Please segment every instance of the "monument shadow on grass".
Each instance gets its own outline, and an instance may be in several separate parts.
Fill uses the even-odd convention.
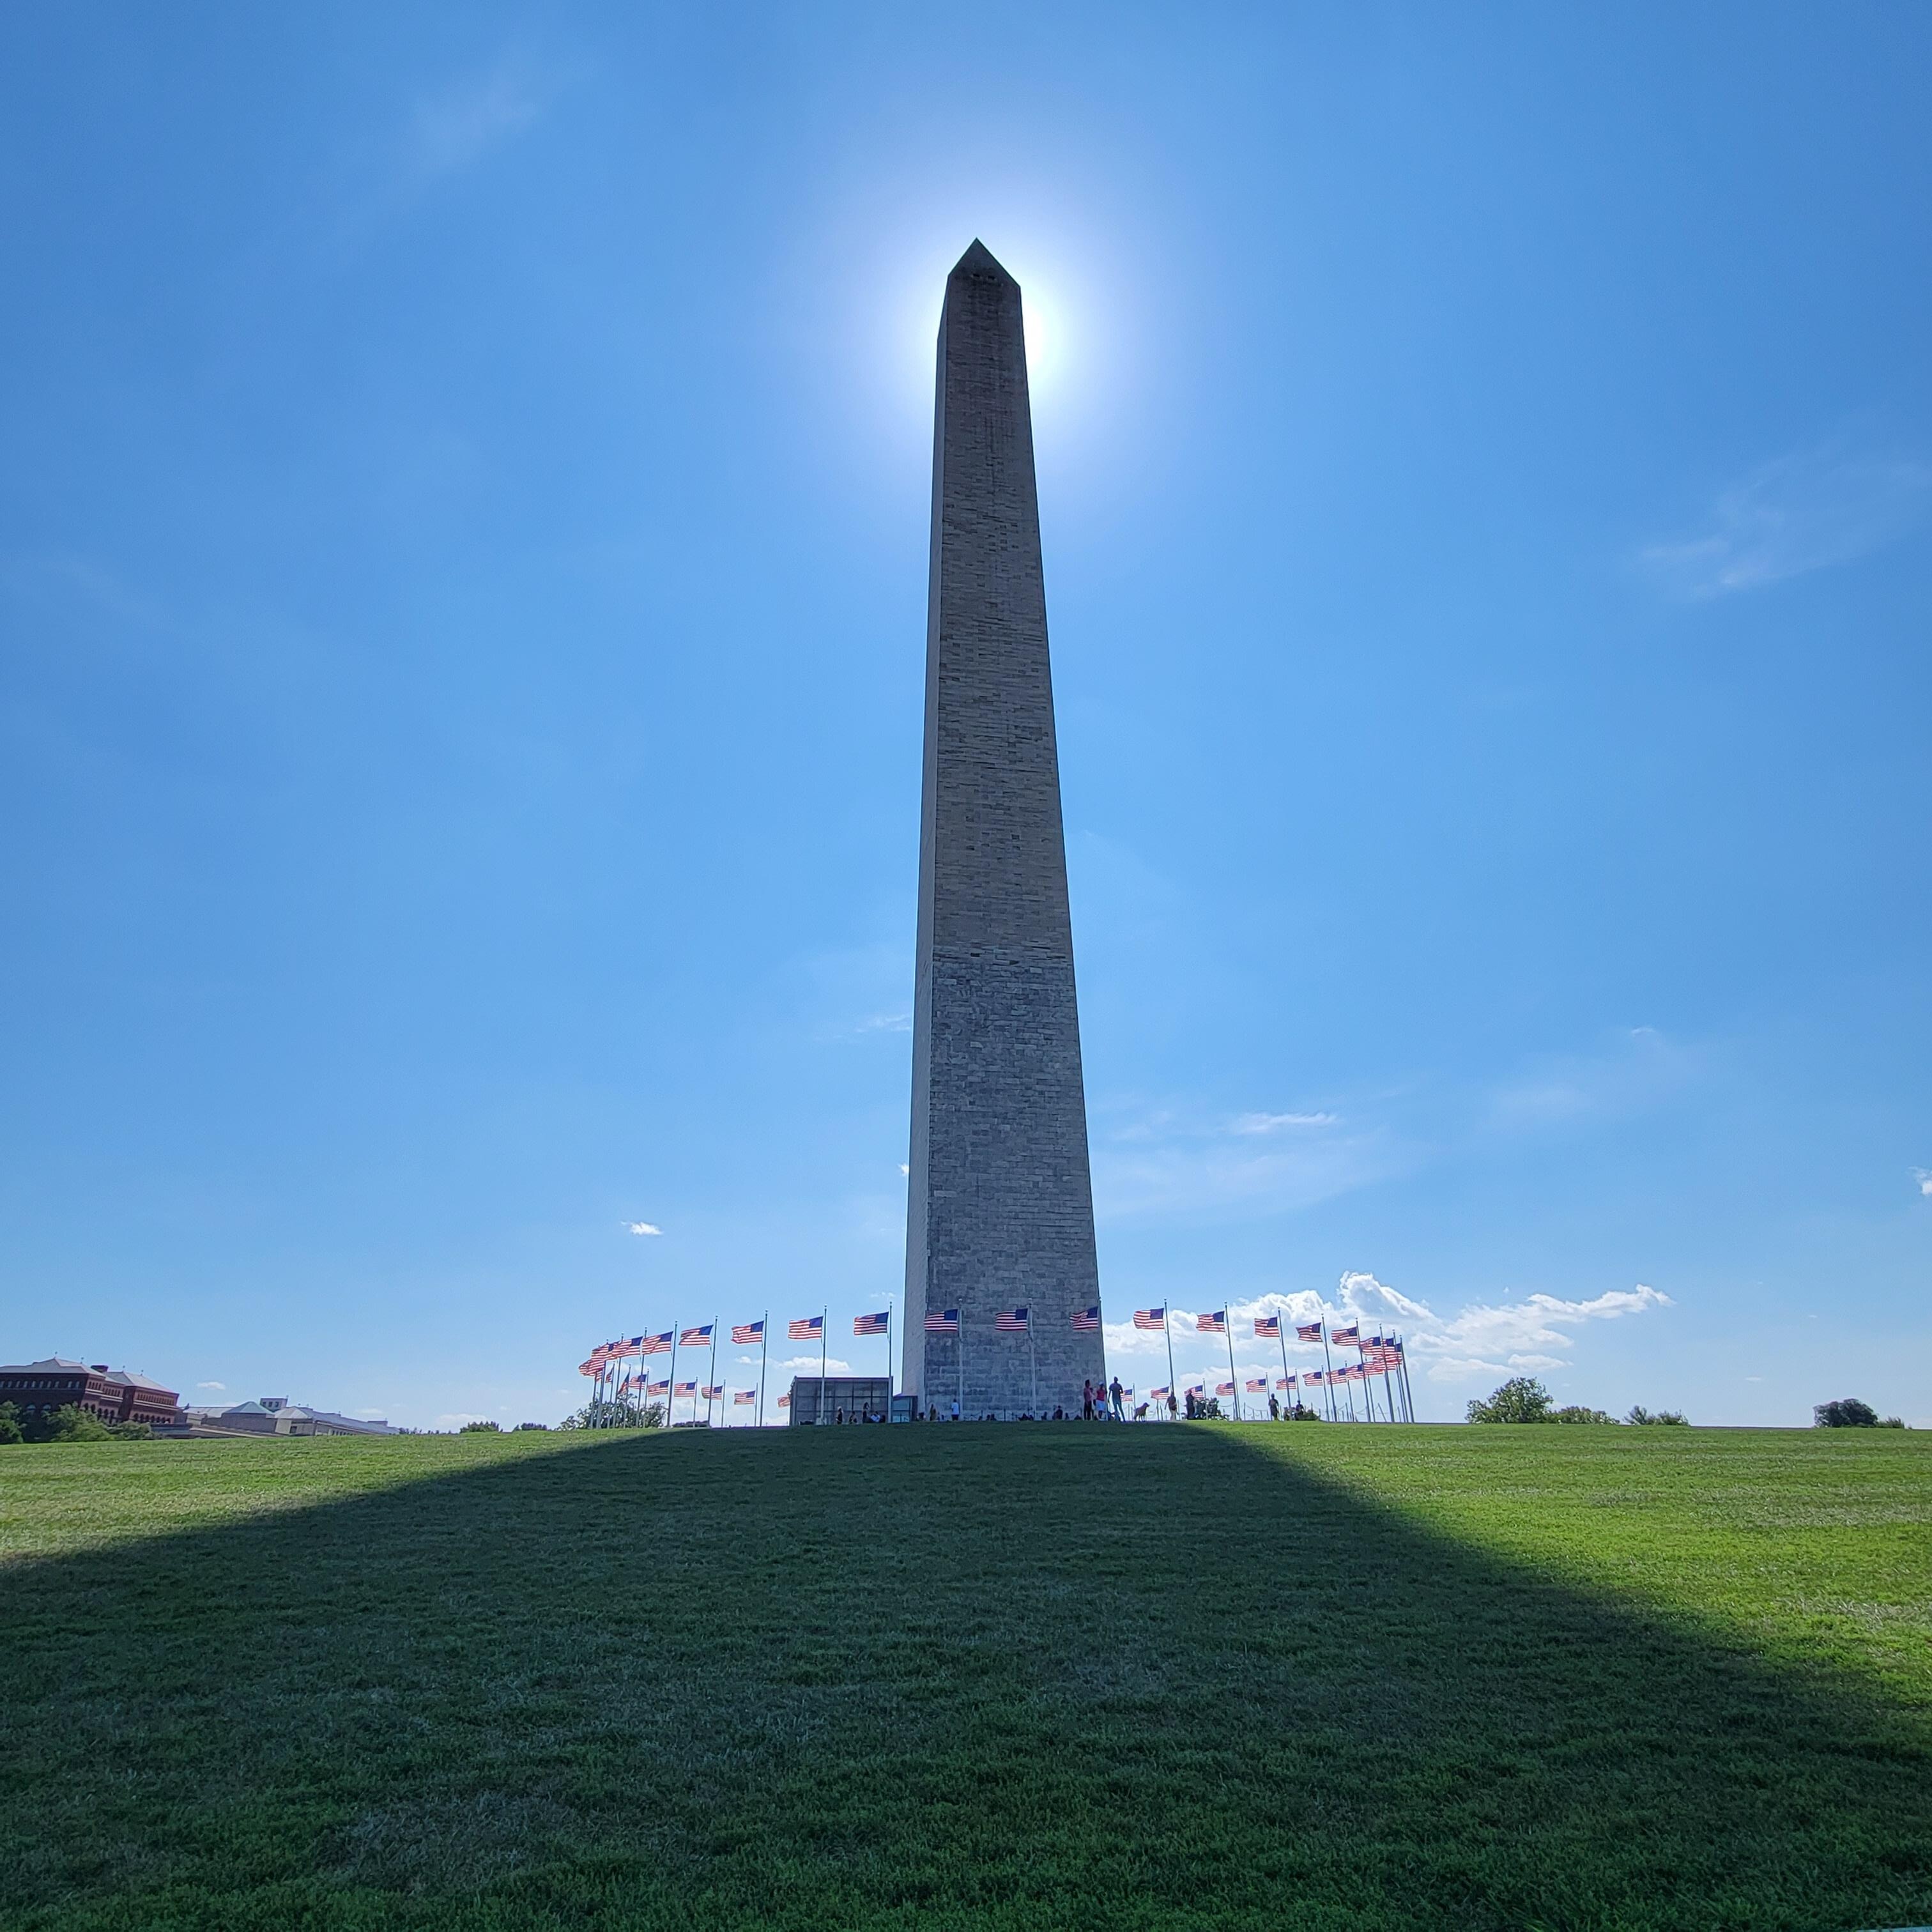
[[[1567,1588],[1455,1541],[1232,1430],[985,1427],[648,1437],[558,1447],[301,1510],[11,1567],[0,1661],[7,1687],[0,1922],[10,1927],[860,1926],[1855,1928],[1932,1917],[1932,1780],[1924,1721],[1845,1673],[1781,1672],[1628,1604]]]

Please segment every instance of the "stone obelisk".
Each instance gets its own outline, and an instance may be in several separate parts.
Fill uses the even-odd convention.
[[[914,1054],[904,1370],[905,1389],[946,1413],[956,1396],[965,1415],[1039,1414],[1079,1403],[1083,1381],[1102,1374],[1102,1336],[1072,1322],[1100,1298],[1020,286],[976,240],[949,276],[938,340]],[[927,1332],[925,1316],[957,1309],[959,1336]],[[1027,1309],[1028,1332],[998,1326],[1001,1316]]]

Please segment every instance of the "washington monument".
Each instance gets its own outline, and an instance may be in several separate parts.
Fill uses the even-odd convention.
[[[1101,1334],[1072,1323],[1100,1299],[1020,286],[976,240],[949,275],[938,337],[905,1300],[904,1388],[944,1411],[956,1396],[968,1416],[1078,1408],[1083,1381],[1103,1375]],[[959,1333],[929,1332],[926,1319],[955,1310]]]

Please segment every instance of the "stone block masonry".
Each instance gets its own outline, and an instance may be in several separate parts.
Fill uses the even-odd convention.
[[[938,341],[903,1386],[944,1409],[958,1393],[968,1414],[1079,1407],[1082,1380],[1102,1375],[1102,1337],[1072,1330],[1071,1317],[1100,1298],[1020,289],[977,241],[949,277]],[[959,1309],[961,1338],[926,1334],[926,1310]],[[1031,1310],[1032,1336],[998,1332],[997,1314],[1022,1304]]]

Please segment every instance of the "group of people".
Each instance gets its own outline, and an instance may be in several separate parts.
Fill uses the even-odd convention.
[[[1128,1392],[1116,1376],[1110,1383],[1084,1380],[1082,1407],[1078,1420],[1123,1421],[1130,1419],[1124,1402]],[[1180,1405],[1170,1390],[1163,1405],[1167,1420],[1206,1419],[1219,1412],[1190,1390],[1186,1395],[1184,1419]],[[1270,1420],[1319,1420],[1316,1412],[1297,1402],[1286,1408],[1272,1393],[1267,1404]],[[888,1419],[881,1413],[835,1409],[834,1424],[883,1424]],[[1022,1412],[1012,1419],[1019,1421],[1075,1420],[1064,1405],[1056,1405],[1050,1414]],[[960,1402],[956,1398],[944,1418],[938,1403],[930,1402],[923,1418],[927,1422],[962,1420]],[[1148,1420],[1154,1403],[1141,1402],[1132,1410],[1131,1420]],[[989,1410],[982,1419],[992,1423],[1002,1419]]]

